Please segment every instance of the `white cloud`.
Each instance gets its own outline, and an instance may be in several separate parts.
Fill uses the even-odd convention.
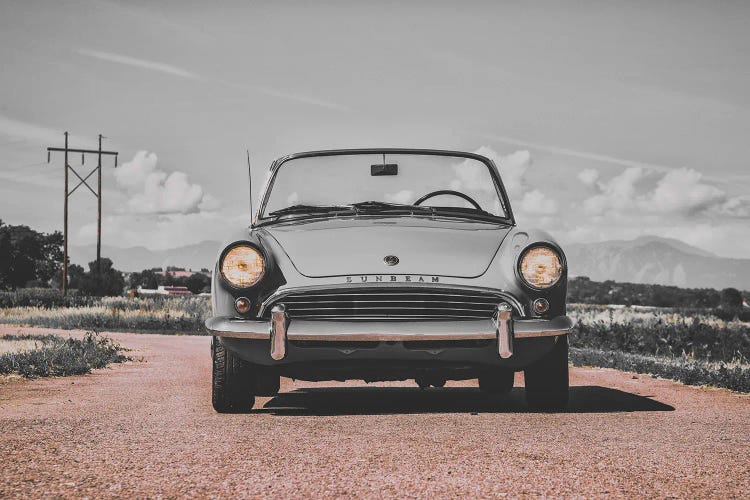
[[[33,142],[35,147],[39,142],[46,145],[64,147],[64,129],[56,129],[49,127],[21,121],[0,115],[0,135],[21,141],[26,141]],[[70,134],[69,137],[69,146],[79,148],[90,148],[95,147],[96,141],[92,138]]]
[[[266,87],[252,87],[259,92],[269,96],[287,100],[295,101],[301,103],[330,109],[340,111],[346,111],[348,108],[339,104],[309,96],[298,93],[284,92]]]
[[[540,191],[535,189],[524,194],[521,204],[522,213],[523,212],[534,215],[551,215],[557,213],[558,209],[558,206],[555,200],[549,199]]]
[[[663,232],[653,233],[658,235],[681,240],[689,244],[709,251],[718,255],[746,259],[750,256],[750,231],[745,223],[736,220],[726,223],[718,224],[711,222],[696,223],[693,221],[663,229]]]
[[[710,182],[700,173],[690,169],[661,167],[657,170],[651,165],[629,163],[613,177],[601,175],[598,169],[577,169],[576,176],[559,179],[559,191],[549,191],[556,195],[550,199],[544,196],[545,187],[536,185],[538,167],[540,180],[546,180],[548,187],[550,180],[543,175],[553,167],[549,164],[536,166],[531,170],[531,158],[523,151],[504,157],[487,147],[476,151],[493,159],[499,167],[520,224],[524,227],[535,225],[549,230],[565,244],[619,239],[630,240],[643,235],[654,235],[672,237],[723,256],[746,258],[750,253],[750,229],[745,222],[750,216],[750,195],[730,196],[722,187]]]
[[[495,188],[491,181],[488,170],[483,164],[471,159],[466,159],[457,164],[453,167],[456,177],[450,183],[451,190],[461,191],[465,190],[475,192],[494,193]]]
[[[736,217],[750,217],[750,197],[744,196],[730,198],[724,190],[705,182],[702,174],[692,169],[682,168],[671,170],[663,175],[654,183],[645,182],[660,174],[649,173],[640,167],[629,167],[608,181],[599,181],[593,170],[585,170],[579,173],[578,178],[587,186],[595,188],[597,192],[583,201],[583,209],[588,215],[600,216],[605,214],[625,216],[632,215],[663,215],[688,216],[718,214]]]
[[[385,196],[386,201],[393,203],[408,204],[413,203],[416,199],[413,191],[409,190],[402,190],[394,194],[386,193]]]
[[[249,214],[229,214],[218,212],[202,212],[200,213],[162,215],[157,217],[134,214],[119,214],[105,217],[102,223],[103,241],[108,245],[124,248],[136,246],[144,246],[151,249],[167,249],[187,245],[206,240],[222,241],[232,232],[249,225],[250,219]],[[96,242],[96,223],[90,223],[81,227],[76,238],[77,244],[88,244]]]
[[[511,199],[521,197],[524,189],[524,177],[532,162],[530,152],[526,150],[519,150],[505,156],[501,155],[491,148],[486,146],[483,146],[473,152],[489,158],[495,163],[499,171],[504,185]],[[486,176],[481,178],[482,187],[490,189],[494,189],[492,185],[486,184]],[[466,175],[470,172],[465,168],[466,172],[462,175]],[[469,187],[476,188],[470,185]]]
[[[295,191],[288,196],[286,201],[289,206],[295,205],[298,204],[299,200],[299,194]]]
[[[578,173],[578,179],[585,185],[589,187],[594,187],[599,179],[599,172],[594,169],[585,169]]]
[[[240,83],[217,79],[212,79],[212,81],[225,86],[241,90],[255,92],[276,98],[329,109],[339,111],[348,111],[349,108],[340,104],[296,92],[283,91],[275,88],[271,88],[266,86],[252,85],[245,83]]]
[[[137,152],[132,160],[125,163],[114,171],[114,176],[118,185],[129,190],[136,190],[141,188],[145,183],[149,175],[156,171],[156,167],[158,160],[156,153],[149,153],[143,150]]]
[[[632,160],[615,157],[592,152],[575,150],[571,149],[537,143],[511,137],[483,133],[479,135],[488,139],[516,146],[528,148],[555,154],[619,165],[627,167],[636,167],[659,171],[667,171],[672,169],[673,167]]]
[[[125,163],[114,171],[115,180],[118,186],[124,189],[128,193],[127,210],[133,214],[173,214],[177,213],[186,214],[215,209],[219,206],[217,200],[205,193],[200,185],[190,183],[186,173],[178,171],[168,173],[157,168],[158,159],[155,154],[139,150],[131,161]]]
[[[558,210],[558,204],[537,188],[530,188],[526,179],[527,174],[532,163],[532,158],[530,152],[526,150],[519,150],[507,155],[501,155],[493,149],[487,146],[482,146],[473,152],[485,156],[493,161],[497,167],[515,213],[521,216],[538,216],[555,214]],[[456,166],[456,172],[459,178],[452,183],[452,189],[459,190],[463,188],[482,191],[494,192],[494,186],[488,179],[483,166],[468,161]]]
[[[89,57],[101,60],[140,68],[190,79],[199,79],[198,75],[179,67],[164,63],[142,59],[114,53],[81,48],[76,51],[78,54]]]
[[[654,191],[646,195],[640,202],[641,207],[646,211],[660,213],[679,213],[688,214],[698,212],[723,202],[726,198],[726,192],[716,187],[702,182],[702,174],[692,169],[681,168],[669,172],[660,179]]]
[[[599,183],[599,188],[600,192],[583,201],[583,207],[586,212],[591,215],[599,215],[612,210],[633,209],[636,204],[636,183],[644,178],[644,170],[640,167],[629,167],[608,182]]]
[[[220,202],[216,198],[209,194],[205,193],[201,201],[198,206],[199,211],[204,212],[210,212],[218,210],[221,206]]]
[[[187,79],[209,81],[228,87],[252,91],[272,97],[339,111],[349,110],[345,106],[332,102],[299,93],[284,91],[274,88],[243,83],[239,83],[213,78],[207,78],[183,68],[166,63],[148,60],[110,52],[82,48],[75,51],[80,55],[105,61],[162,73]]]
[[[750,218],[750,196],[746,195],[742,196],[734,197],[727,200],[722,204],[718,206],[718,212],[722,215],[741,218]]]

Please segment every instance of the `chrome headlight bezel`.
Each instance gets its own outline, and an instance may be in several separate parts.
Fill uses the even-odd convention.
[[[551,244],[543,242],[537,242],[527,246],[519,253],[516,264],[516,271],[519,279],[525,287],[535,291],[548,291],[556,288],[563,282],[566,275],[567,265],[564,255],[560,249]],[[551,284],[544,286],[540,286],[529,282],[526,278],[522,270],[523,259],[533,250],[538,248],[548,249],[556,256],[560,267],[560,273],[556,280]]]
[[[247,241],[238,241],[226,246],[220,255],[218,262],[217,270],[222,281],[228,288],[235,290],[248,290],[258,285],[264,278],[267,274],[267,269],[269,261],[263,249],[257,245]],[[224,261],[228,254],[239,247],[246,247],[256,252],[262,261],[262,268],[257,278],[253,283],[245,285],[232,282],[224,273]]]

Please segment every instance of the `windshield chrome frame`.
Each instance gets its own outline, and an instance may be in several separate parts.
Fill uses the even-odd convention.
[[[404,148],[363,148],[359,149],[345,149],[310,151],[291,154],[275,160],[270,167],[270,175],[266,183],[260,205],[255,218],[251,223],[251,227],[266,225],[276,222],[291,222],[298,219],[310,219],[310,214],[300,214],[296,217],[283,218],[273,217],[261,217],[260,214],[264,212],[279,169],[285,163],[295,159],[326,156],[396,154],[407,154],[422,155],[445,156],[470,159],[484,163],[489,169],[502,205],[506,213],[506,217],[493,216],[500,223],[515,226],[516,224],[507,193],[497,168],[492,160],[484,156],[473,153],[447,150]],[[319,213],[316,217],[331,217]],[[467,215],[466,219],[471,219]]]

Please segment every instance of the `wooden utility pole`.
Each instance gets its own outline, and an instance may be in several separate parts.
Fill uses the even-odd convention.
[[[67,294],[68,262],[68,204],[69,198],[81,185],[85,185],[97,199],[97,271],[101,273],[101,220],[102,206],[101,202],[102,194],[101,163],[102,155],[110,155],[115,157],[115,167],[117,167],[118,151],[102,151],[102,134],[98,135],[98,150],[93,150],[69,148],[69,134],[65,131],[65,148],[47,147],[49,163],[51,152],[64,152],[65,171],[64,178],[65,187],[64,206],[64,245],[63,252],[62,289],[63,295]],[[78,172],[69,165],[69,153],[81,153],[82,165],[86,154],[97,154],[97,166],[86,177],[82,177]],[[98,175],[97,191],[93,190],[87,181],[96,171]],[[73,172],[80,182],[71,190],[69,190],[69,172]]]
[[[64,172],[65,196],[64,201],[64,254],[63,263],[62,286],[62,291],[63,295],[67,295],[68,247],[68,207],[69,195],[68,191],[69,185],[69,165],[68,158],[69,134],[66,130],[65,135],[65,140],[64,163],[65,167]],[[48,162],[50,152],[48,148]]]
[[[98,273],[101,273],[101,224],[102,216],[101,218],[102,202],[102,174],[101,169],[102,147],[102,135],[99,133],[98,140],[98,160],[97,164],[98,180],[98,186],[97,193],[98,191],[97,202],[98,206],[97,217],[97,251],[96,255],[97,269]]]

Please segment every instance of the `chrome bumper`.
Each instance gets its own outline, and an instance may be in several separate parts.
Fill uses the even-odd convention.
[[[283,305],[276,305],[271,312],[271,321],[238,319],[227,317],[211,317],[206,322],[206,328],[210,334],[220,337],[269,340],[271,359],[280,360],[286,356],[287,340],[306,340],[340,342],[351,341],[417,341],[456,340],[498,340],[498,355],[505,360],[513,355],[513,340],[518,339],[567,335],[575,324],[568,316],[559,316],[552,319],[533,319],[515,320],[511,318],[512,308],[503,302],[498,306],[495,318],[484,320],[456,321],[367,321],[290,320]]]

